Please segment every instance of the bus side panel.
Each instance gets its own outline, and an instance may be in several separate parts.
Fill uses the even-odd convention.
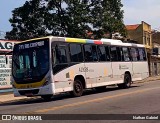
[[[78,63],[76,64],[71,66],[67,68],[65,68],[57,73],[53,76],[55,85],[55,93],[63,92],[72,91],[73,89],[73,83],[76,75],[82,75],[85,79],[85,73],[84,71],[80,71],[80,69],[84,68],[84,63]]]
[[[140,80],[141,80],[148,77],[149,75],[148,69],[148,65],[147,61],[143,61],[141,62],[132,62],[133,64],[133,80],[132,78],[133,81]]]
[[[103,86],[109,84],[111,77],[112,73],[111,64],[110,62],[99,62],[93,63],[89,62],[91,63],[85,63],[85,67],[87,68],[86,75],[87,88],[94,87]]]
[[[129,71],[128,72],[132,75],[133,71],[132,73],[132,62],[112,62],[112,67],[113,73],[112,77],[113,75],[112,81],[115,81],[115,84],[122,83],[124,82],[124,76],[125,72]]]

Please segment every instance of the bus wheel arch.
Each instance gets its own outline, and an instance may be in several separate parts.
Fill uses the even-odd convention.
[[[119,89],[120,88],[124,88],[122,89],[126,88],[130,88],[131,87],[132,79],[131,75],[129,71],[126,71],[124,75],[124,82],[122,84],[118,84]]]
[[[75,76],[73,84],[73,92],[72,90],[71,94],[76,97],[82,96],[83,92],[83,91],[86,87],[85,80],[83,76],[82,75],[79,75]]]
[[[126,71],[124,75],[124,77],[127,73],[129,75],[131,83],[132,81],[132,77],[130,72],[128,71]]]
[[[86,83],[84,77],[81,75],[76,75],[74,79],[74,80],[78,79],[82,82],[83,88],[84,90],[86,87]]]

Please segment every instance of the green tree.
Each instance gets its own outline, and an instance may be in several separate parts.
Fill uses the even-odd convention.
[[[84,38],[88,35],[86,35],[86,30],[91,30],[89,26],[89,9],[87,8],[88,4],[89,3],[85,0],[51,0],[50,2],[49,0],[48,6],[50,17],[52,18],[50,22],[47,27],[50,29],[53,35],[67,36],[70,37],[79,37]]]
[[[26,1],[24,5],[22,7],[16,8],[12,11],[13,15],[12,13],[13,17],[8,21],[10,22],[12,27],[13,27],[11,31],[6,33],[6,38],[9,39],[23,40],[36,37],[43,36],[47,35],[47,28],[44,24],[46,20],[47,12],[45,5],[45,1],[43,0],[33,0],[29,1]]]
[[[121,10],[122,5],[120,0],[29,0],[31,1],[26,1],[26,2],[22,7],[16,8],[13,12],[13,16],[10,20],[10,22],[13,28],[11,31],[6,33],[6,38],[11,39],[18,39],[22,40],[30,38],[37,37],[45,36],[51,34],[57,36],[77,37],[80,38],[90,38],[90,34],[89,36],[87,33],[92,31],[94,38],[100,38],[105,37],[105,33],[111,34],[110,35],[115,32],[120,32],[121,34],[125,34],[125,31],[123,21],[123,10]]]
[[[111,38],[111,35],[116,32],[120,32],[124,37],[126,33],[124,24],[123,23],[123,15],[124,11],[120,9],[124,6],[121,4],[121,0],[93,0],[94,2],[92,10],[91,8],[91,13],[93,18],[91,23],[93,27],[93,32],[95,36],[95,38],[104,38],[106,33],[110,35],[109,38]]]

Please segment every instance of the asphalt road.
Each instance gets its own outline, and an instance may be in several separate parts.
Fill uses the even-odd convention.
[[[110,117],[112,119],[125,119],[125,117],[142,116],[142,114],[151,114],[156,117],[160,112],[160,81],[155,81],[153,82],[141,83],[137,84],[133,84],[131,88],[127,89],[119,89],[116,87],[109,87],[105,90],[107,91],[99,92],[95,91],[97,90],[90,90],[86,91],[82,97],[78,97],[76,98],[72,97],[68,94],[64,94],[57,96],[50,101],[46,102],[40,98],[22,101],[18,101],[0,104],[0,114],[16,114],[25,116],[25,115],[29,116],[34,114],[35,115],[50,114],[50,115],[43,116],[49,119],[59,119],[53,122],[60,122],[59,118],[60,119],[71,119],[71,121],[62,120],[61,122],[65,122],[69,123],[71,122],[75,123],[76,122],[72,120],[78,119],[85,120],[85,122],[91,122],[90,119],[95,119],[91,121],[94,122],[106,122],[107,117]],[[158,122],[160,121],[160,114],[159,117],[158,116],[159,121],[155,120],[149,120],[149,122]],[[120,121],[115,120],[111,121],[109,119],[109,122],[118,122]],[[129,121],[125,120],[124,120],[120,122],[123,122],[127,123]],[[119,115],[107,115],[109,114],[121,114]],[[138,122],[142,122],[145,120],[142,120]],[[102,118],[104,120],[99,120]],[[73,114],[77,114],[78,115],[73,115]],[[78,122],[82,122],[80,121],[75,121]],[[132,120],[129,122],[133,122]],[[45,122],[49,122],[51,121],[47,121]],[[61,114],[59,115],[56,114]],[[126,114],[131,114],[129,115]]]

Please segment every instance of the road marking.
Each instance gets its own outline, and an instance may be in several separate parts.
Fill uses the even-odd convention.
[[[44,109],[37,110],[32,112],[28,112],[27,114],[42,113],[43,113],[56,110],[62,109],[70,107],[79,106],[85,104],[96,102],[108,99],[112,99],[113,98],[125,96],[133,94],[141,93],[157,89],[160,89],[160,87],[154,87],[156,88],[151,88],[140,90],[127,93],[117,94],[118,95],[108,96],[104,97],[91,100],[81,102],[71,103],[73,104],[68,104],[60,106],[52,107]]]

